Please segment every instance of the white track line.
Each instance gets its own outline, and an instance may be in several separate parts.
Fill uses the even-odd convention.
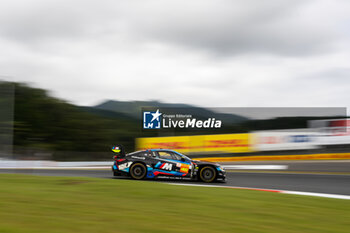
[[[350,196],[348,195],[330,194],[322,193],[304,192],[296,191],[292,191],[284,190],[286,191],[281,191],[281,193],[290,194],[301,195],[310,196],[323,197],[330,198],[343,199],[350,200]]]
[[[224,168],[228,170],[234,169],[249,170],[284,170],[288,169],[288,165],[223,165]]]
[[[188,186],[211,187],[222,188],[241,189],[259,191],[272,192],[276,193],[289,194],[299,195],[310,196],[321,197],[330,198],[341,199],[350,200],[350,195],[331,194],[321,193],[307,192],[295,191],[283,190],[269,189],[253,188],[249,187],[229,186],[212,185],[194,184],[190,184],[172,183],[166,183],[168,184],[175,185]]]

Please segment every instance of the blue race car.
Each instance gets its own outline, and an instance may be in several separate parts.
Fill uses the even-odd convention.
[[[114,162],[112,169],[114,176],[119,176],[123,175],[130,176],[134,179],[139,180],[147,178],[158,178],[173,177],[185,179],[200,180],[204,182],[212,182],[218,180],[225,181],[226,176],[225,171],[219,164],[209,162],[193,160],[182,154],[173,150],[165,149],[151,149],[133,152],[126,155],[122,146],[116,146],[111,149],[119,155],[114,156]]]

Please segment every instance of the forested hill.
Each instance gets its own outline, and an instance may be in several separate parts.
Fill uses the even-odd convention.
[[[106,151],[112,145],[118,143],[124,144],[128,149],[133,149],[134,137],[140,134],[139,121],[129,116],[119,113],[103,110],[92,110],[87,107],[79,107],[50,96],[45,90],[30,87],[24,84],[14,83],[15,88],[14,141],[15,146],[24,146],[36,148],[44,148],[48,150],[87,151]]]

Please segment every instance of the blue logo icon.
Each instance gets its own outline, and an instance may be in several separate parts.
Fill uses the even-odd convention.
[[[159,112],[159,108],[156,112],[146,112],[148,111],[143,112],[143,128],[146,129],[160,129],[161,127],[161,117],[162,113]]]

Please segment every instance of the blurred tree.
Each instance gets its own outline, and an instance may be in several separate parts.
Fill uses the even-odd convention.
[[[15,102],[14,145],[42,148],[50,150],[79,151],[84,151],[88,152],[97,151],[107,151],[111,145],[118,143],[124,144],[128,150],[134,149],[134,138],[140,134],[139,121],[135,119],[114,113],[112,117],[107,117],[93,111],[89,111],[85,108],[79,107],[65,102],[49,96],[45,90],[29,87],[24,84],[15,83]]]

